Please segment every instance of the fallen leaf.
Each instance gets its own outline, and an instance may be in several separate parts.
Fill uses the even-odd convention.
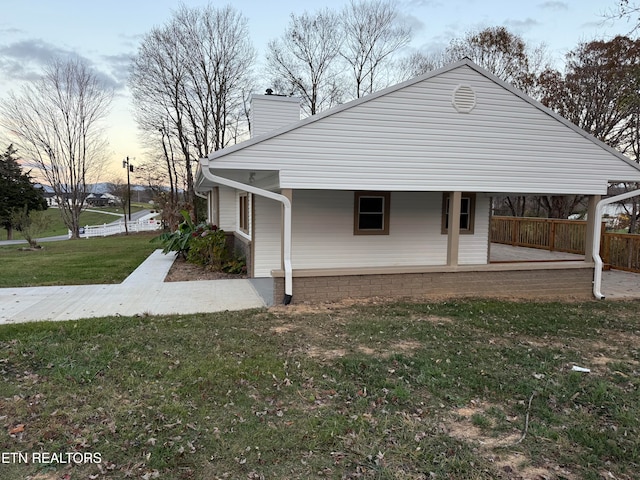
[[[20,424],[15,427],[9,430],[9,434],[12,435],[19,433],[24,432],[25,428],[25,426],[24,424]]]

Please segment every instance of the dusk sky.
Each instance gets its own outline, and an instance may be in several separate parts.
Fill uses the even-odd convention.
[[[38,77],[43,65],[53,57],[74,54],[88,60],[95,70],[115,89],[116,95],[109,121],[109,135],[112,171],[121,174],[118,168],[125,156],[142,158],[144,153],[139,144],[126,82],[130,57],[135,55],[138,43],[142,36],[155,26],[160,26],[167,22],[180,2],[165,0],[30,0],[14,1],[4,0],[7,4],[0,19],[0,101],[11,90],[18,90],[21,83]],[[518,1],[444,0],[406,0],[398,2],[399,9],[413,28],[414,38],[406,52],[421,50],[427,52],[442,50],[452,38],[463,36],[465,32],[491,26],[503,26],[520,35],[532,46],[544,43],[558,69],[562,66],[564,54],[582,42],[596,39],[606,39],[629,32],[631,25],[625,21],[607,21],[604,16],[613,10],[617,2],[612,0]],[[349,0],[333,0],[285,2],[277,0],[236,0],[231,4],[248,18],[252,40],[258,53],[257,71],[264,57],[266,43],[282,34],[287,26],[290,13],[312,12],[324,6],[339,11]],[[207,5],[207,0],[187,0],[181,3],[190,6]],[[213,3],[213,6],[225,6],[227,2]],[[257,85],[258,92],[269,86]]]

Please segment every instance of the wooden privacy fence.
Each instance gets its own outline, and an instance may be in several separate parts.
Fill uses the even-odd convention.
[[[622,234],[606,233],[603,237],[601,248],[601,257],[605,265],[609,265],[613,268],[623,270],[640,273],[640,235],[636,234]]]
[[[585,255],[586,221],[519,217],[510,217],[494,216],[491,220],[491,241],[497,243]],[[634,234],[607,233],[602,233],[600,254],[605,265],[611,268],[640,273],[640,235]],[[605,230],[603,221],[602,232]]]

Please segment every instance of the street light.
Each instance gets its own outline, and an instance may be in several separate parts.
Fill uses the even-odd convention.
[[[133,166],[130,162],[128,155],[124,161],[123,159],[123,168],[127,168],[127,176],[128,194],[127,198],[128,204],[128,218],[130,222],[131,220],[131,193],[130,176],[130,172],[133,172],[134,167]]]

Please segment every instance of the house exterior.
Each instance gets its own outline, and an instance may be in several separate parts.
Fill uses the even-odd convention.
[[[272,279],[275,302],[332,301],[347,297],[405,297],[496,296],[548,298],[590,296],[594,268],[590,256],[581,262],[533,264],[490,264],[489,259],[490,204],[492,195],[527,194],[563,195],[574,194],[589,195],[591,212],[610,182],[640,181],[640,168],[612,149],[467,59],[300,121],[297,100],[273,95],[252,96],[252,139],[202,158],[197,173],[197,190],[208,198],[208,219],[233,235],[236,245],[246,253],[251,277]],[[593,220],[587,234],[587,245],[593,245]]]

